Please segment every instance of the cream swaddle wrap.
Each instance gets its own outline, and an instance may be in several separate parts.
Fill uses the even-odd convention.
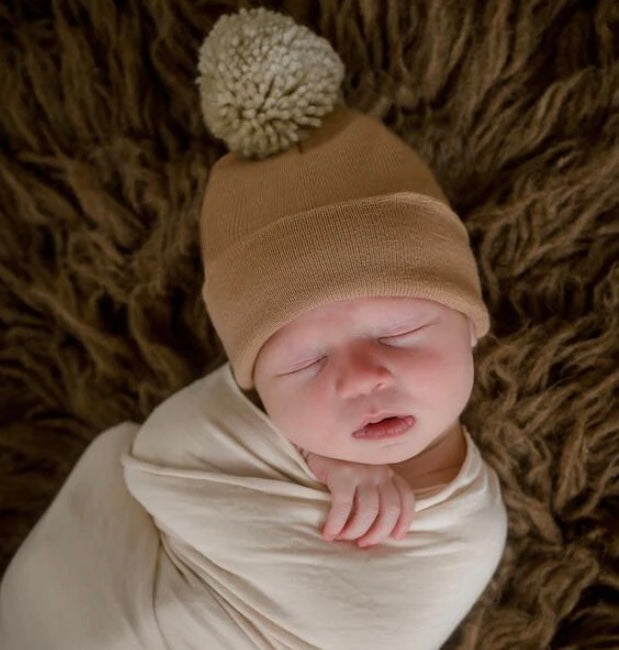
[[[122,462],[127,489],[152,517],[130,515],[138,506],[127,493],[111,507],[103,493],[92,499],[89,524],[85,526],[84,514],[66,507],[61,528],[81,534],[63,557],[75,567],[99,567],[79,576],[66,567],[47,579],[68,580],[70,586],[59,585],[55,604],[31,597],[27,605],[40,608],[35,618],[51,628],[41,635],[46,648],[168,648],[334,650],[373,650],[382,646],[394,650],[439,648],[474,604],[491,577],[503,553],[506,531],[506,515],[496,474],[485,463],[467,431],[467,457],[457,477],[444,487],[417,493],[416,515],[407,538],[359,550],[352,542],[332,543],[319,535],[330,506],[330,493],[315,477],[297,450],[239,390],[228,363],[165,400],[140,427],[126,423],[117,429],[116,462]],[[20,581],[14,576],[4,590],[8,605],[0,607],[0,623],[10,629],[9,618],[19,615]],[[110,548],[112,533],[120,524],[123,548]],[[35,644],[16,645],[17,636],[0,636],[15,642],[2,648],[26,650]],[[47,550],[46,566],[64,553]],[[75,589],[81,579],[91,583]],[[88,637],[92,644],[77,645]]]

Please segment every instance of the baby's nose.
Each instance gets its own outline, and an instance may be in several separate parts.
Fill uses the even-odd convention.
[[[352,346],[334,359],[336,374],[336,387],[341,397],[348,398],[361,394],[367,394],[388,384],[392,379],[391,373],[385,365],[380,353],[373,344],[362,342]]]

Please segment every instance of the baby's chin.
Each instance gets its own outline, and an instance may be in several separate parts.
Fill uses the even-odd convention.
[[[373,444],[367,448],[351,451],[347,460],[370,465],[379,465],[403,463],[417,456],[423,452],[424,447],[419,445],[416,441],[405,440],[399,441],[394,441],[382,440],[380,441],[373,441]]]
[[[380,465],[401,463],[413,458],[423,452],[427,445],[421,444],[419,440],[405,435],[400,439],[356,440],[351,444],[344,447],[326,449],[320,447],[308,450],[316,454],[344,461],[372,465]]]

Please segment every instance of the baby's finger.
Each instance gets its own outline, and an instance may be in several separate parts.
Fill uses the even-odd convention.
[[[364,536],[356,541],[359,546],[367,546],[381,542],[388,538],[400,516],[401,510],[401,498],[398,490],[392,482],[379,484],[380,509],[376,520],[373,525]]]
[[[354,485],[342,483],[332,492],[331,499],[331,507],[325,524],[321,533],[325,539],[332,539],[340,532],[347,521],[354,504],[354,499],[355,489]]]
[[[379,511],[380,500],[376,486],[370,485],[362,485],[357,487],[352,517],[338,537],[338,539],[356,539],[367,531],[374,522]]]
[[[394,478],[394,483],[399,492],[401,503],[400,516],[391,534],[395,539],[402,539],[408,533],[414,518],[415,508],[415,496],[409,485],[403,477],[396,475]]]

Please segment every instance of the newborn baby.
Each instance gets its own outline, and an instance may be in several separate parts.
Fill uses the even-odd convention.
[[[505,541],[506,517],[495,472],[485,464],[470,435],[457,422],[469,396],[473,378],[471,347],[475,340],[467,316],[426,299],[374,297],[333,302],[307,312],[277,331],[260,350],[255,368],[257,393],[270,413],[257,409],[241,390],[228,362],[169,397],[140,425],[128,421],[101,433],[88,447],[53,502],[16,554],[0,587],[0,646],[5,650],[26,650],[100,647],[115,650],[212,648],[216,650],[313,650],[438,649],[477,600],[499,563]],[[319,537],[317,527],[342,494],[347,515],[356,492],[359,514],[335,545]],[[406,420],[392,428],[362,427],[367,420],[392,414]],[[348,540],[364,535],[374,547],[361,550]],[[414,495],[417,511],[410,527]]]
[[[472,348],[477,342],[473,322],[463,314],[433,301],[413,298],[374,297],[339,301],[306,312],[275,333],[260,350],[255,367],[256,389],[245,394],[269,415],[282,434],[302,452],[314,474],[332,490],[333,504],[323,532],[327,539],[357,539],[360,546],[375,544],[390,535],[401,539],[410,527],[414,510],[414,490],[445,485],[457,475],[465,458],[466,444],[459,418],[470,397],[474,375]],[[356,509],[347,524],[353,505]]]

